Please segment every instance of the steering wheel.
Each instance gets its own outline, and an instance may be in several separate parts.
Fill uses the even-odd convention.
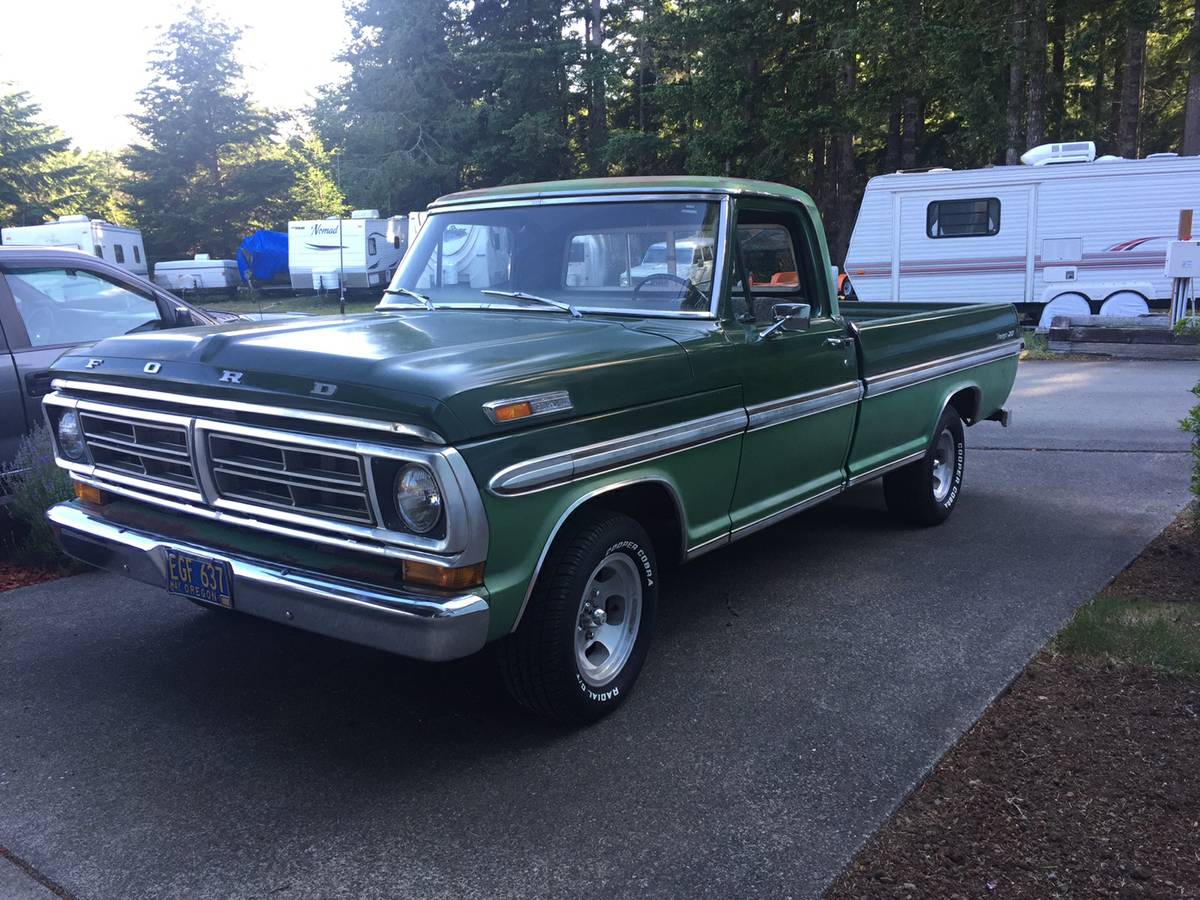
[[[634,287],[631,300],[636,301],[641,290],[655,280],[665,281],[671,284],[677,284],[685,289],[680,293],[684,298],[680,308],[687,310],[707,310],[709,306],[709,298],[693,282],[680,276],[664,272],[650,274]]]
[[[24,321],[29,340],[31,346],[45,346],[55,343],[54,335],[57,331],[57,321],[53,310],[47,306],[38,306],[31,309],[22,317]]]

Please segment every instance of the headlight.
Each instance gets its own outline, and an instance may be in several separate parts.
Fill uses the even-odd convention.
[[[418,534],[425,534],[437,525],[441,517],[442,499],[437,481],[432,472],[424,466],[413,464],[407,464],[397,473],[394,486],[396,508],[406,526]]]
[[[86,455],[86,447],[77,413],[73,410],[68,410],[60,417],[57,428],[57,436],[59,448],[64,456],[73,461],[82,461]]]

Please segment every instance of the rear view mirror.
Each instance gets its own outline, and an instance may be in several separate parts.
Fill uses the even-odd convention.
[[[780,325],[782,330],[788,332],[803,332],[809,329],[811,321],[811,308],[809,304],[801,303],[791,303],[787,304],[777,304],[773,306],[772,310],[776,323]]]
[[[772,312],[775,320],[774,324],[763,331],[759,336],[758,341],[763,341],[779,332],[808,332],[811,322],[811,305],[804,303],[785,303],[773,305]]]

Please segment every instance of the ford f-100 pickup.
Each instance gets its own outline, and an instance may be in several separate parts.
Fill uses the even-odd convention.
[[[60,464],[73,475],[77,498],[47,512],[67,553],[216,610],[233,610],[412,657],[447,661],[495,644],[502,678],[520,704],[555,719],[579,722],[597,719],[627,697],[650,647],[663,569],[724,546],[870,479],[882,477],[888,509],[917,526],[943,522],[959,500],[964,474],[964,427],[989,419],[1004,424],[1021,342],[1012,305],[839,304],[818,213],[806,193],[780,185],[729,178],[663,177],[532,184],[458,193],[438,199],[374,314],[184,329],[113,338],[69,353],[57,362],[45,407]]]

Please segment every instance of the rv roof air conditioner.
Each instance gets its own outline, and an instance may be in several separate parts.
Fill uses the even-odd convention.
[[[1021,156],[1021,162],[1025,165],[1037,167],[1047,165],[1086,162],[1094,162],[1096,155],[1095,143],[1090,141],[1071,142],[1040,145],[1029,150]]]
[[[58,223],[87,222],[89,221],[88,215],[73,214],[69,215],[59,216],[57,220]]]
[[[353,219],[380,219],[380,212],[376,209],[361,209],[352,211],[350,218]]]

